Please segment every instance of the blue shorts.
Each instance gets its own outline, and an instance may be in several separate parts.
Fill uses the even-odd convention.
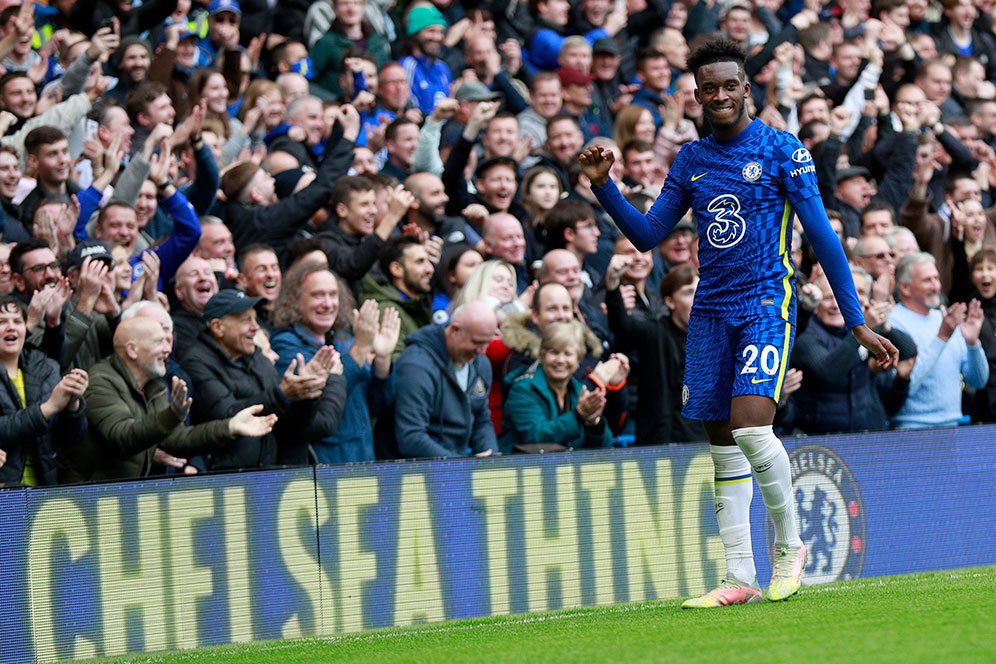
[[[730,419],[731,398],[746,395],[766,396],[778,403],[795,335],[795,326],[778,316],[764,316],[715,318],[694,315],[690,317],[687,339],[684,383],[682,392],[683,414],[685,418],[704,421],[722,422]]]

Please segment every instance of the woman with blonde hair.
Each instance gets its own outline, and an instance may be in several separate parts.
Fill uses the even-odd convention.
[[[655,140],[657,129],[652,115],[648,109],[639,105],[630,105],[620,111],[616,116],[613,137],[616,144],[621,149],[633,140],[639,140],[653,144]]]
[[[554,323],[547,326],[542,337],[539,360],[523,372],[506,380],[510,383],[509,393],[504,405],[504,416],[500,446],[503,452],[508,453],[523,445],[553,445],[565,448],[596,447],[607,447],[611,445],[612,435],[602,415],[606,404],[606,390],[596,384],[584,385],[574,375],[585,352],[584,331],[578,320],[564,323]]]
[[[514,268],[506,261],[492,259],[484,262],[474,270],[453,302],[452,310],[470,301],[486,301],[498,312],[500,322],[509,314],[527,312],[528,308],[521,299],[516,299],[517,281]]]
[[[258,108],[262,119],[258,124],[257,132],[264,136],[281,124],[286,110],[283,94],[279,86],[273,81],[266,79],[256,79],[251,82],[246,90],[237,118],[245,125],[247,121],[247,116],[252,120],[252,109]]]

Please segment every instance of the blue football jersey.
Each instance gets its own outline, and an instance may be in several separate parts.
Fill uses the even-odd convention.
[[[793,206],[819,194],[813,158],[796,137],[787,132],[773,129],[756,119],[733,140],[723,142],[711,136],[686,145],[679,151],[655,206],[684,210],[691,206],[697,222],[701,278],[694,298],[694,309],[700,314],[717,317],[762,314],[776,315],[795,324],[794,268],[791,258]]]

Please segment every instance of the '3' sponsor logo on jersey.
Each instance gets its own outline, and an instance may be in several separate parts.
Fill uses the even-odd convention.
[[[714,214],[714,219],[704,231],[708,242],[717,249],[727,249],[733,247],[743,239],[746,229],[746,221],[740,216],[741,206],[739,199],[733,194],[723,194],[711,200],[707,207],[708,211]]]

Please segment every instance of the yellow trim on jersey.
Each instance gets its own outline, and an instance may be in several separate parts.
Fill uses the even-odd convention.
[[[752,481],[752,477],[747,477],[745,478],[729,480],[716,480],[714,483],[717,485],[729,485],[741,483],[748,483]]]
[[[791,336],[791,325],[787,320],[785,323],[785,331],[777,381],[774,394],[774,400],[777,404],[780,400],[781,392],[786,371],[789,360],[789,348]]]
[[[786,273],[783,279],[784,296],[781,308],[781,314],[783,319],[787,321],[790,319],[789,314],[789,308],[791,303],[792,289],[791,279],[794,274],[794,270],[792,266],[788,249],[788,236],[789,222],[792,216],[792,208],[790,203],[786,200],[784,204],[784,209],[779,236],[779,253],[782,257],[782,262],[786,269]]]

